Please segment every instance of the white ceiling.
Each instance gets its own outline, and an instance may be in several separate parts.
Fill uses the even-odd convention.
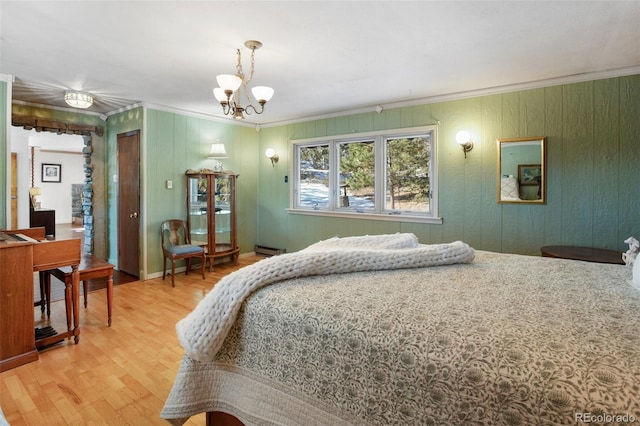
[[[152,106],[223,118],[220,107],[212,95],[216,74],[235,73],[236,49],[241,48],[246,73],[250,51],[243,46],[245,40],[258,39],[265,45],[256,52],[256,69],[252,85],[269,85],[276,90],[263,115],[248,115],[246,122],[266,125],[357,110],[373,110],[378,103],[387,108],[398,102],[449,98],[609,76],[640,73],[640,1],[298,1],[294,2],[244,1],[0,1],[0,73],[14,76],[13,100],[63,107],[62,95],[65,89],[77,89],[94,93],[97,102],[88,111],[106,114],[142,101]]]

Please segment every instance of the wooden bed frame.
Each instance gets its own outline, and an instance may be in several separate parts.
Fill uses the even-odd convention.
[[[206,412],[206,426],[244,426],[244,424],[234,416],[230,414],[218,411],[213,412]]]

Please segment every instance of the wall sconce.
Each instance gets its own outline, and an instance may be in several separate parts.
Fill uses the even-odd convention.
[[[473,148],[473,143],[471,140],[471,136],[469,132],[464,130],[460,131],[456,134],[456,140],[458,144],[460,144],[464,152],[465,160],[467,157],[467,152],[470,152]]]
[[[223,171],[223,166],[219,159],[228,158],[225,148],[224,144],[220,143],[218,142],[211,145],[211,150],[207,157],[208,158],[214,160],[214,171]]]
[[[279,159],[279,157],[275,150],[271,148],[268,148],[265,152],[266,157],[270,159],[272,164],[272,167],[275,167],[275,163],[277,163]]]

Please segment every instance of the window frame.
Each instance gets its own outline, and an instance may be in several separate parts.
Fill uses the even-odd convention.
[[[296,140],[291,140],[291,147],[292,161],[290,169],[291,182],[290,189],[290,203],[286,211],[291,214],[337,217],[355,217],[363,219],[393,221],[429,223],[442,224],[442,218],[438,216],[438,166],[437,156],[438,134],[438,126],[431,125],[410,128],[385,130]],[[387,140],[391,139],[421,137],[429,137],[430,150],[429,169],[430,188],[429,207],[429,212],[408,211],[398,210],[394,211],[386,209],[386,187],[387,183],[386,158]],[[375,168],[374,175],[374,209],[359,209],[351,207],[342,207],[340,203],[341,191],[340,186],[339,165],[340,145],[347,143],[374,141]],[[328,144],[329,158],[328,182],[329,186],[327,206],[317,207],[302,206],[299,202],[301,169],[300,164],[300,150],[306,147],[323,146]]]

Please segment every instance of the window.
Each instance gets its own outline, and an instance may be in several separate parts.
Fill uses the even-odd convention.
[[[294,174],[290,213],[341,216],[363,215],[371,219],[414,221],[441,223],[441,219],[437,216],[437,180],[435,154],[437,133],[435,126],[394,130],[381,132],[302,140],[293,142]]]
[[[315,209],[322,208],[327,208],[329,204],[328,188],[329,170],[329,145],[319,145],[315,146],[300,146],[298,150],[298,179],[295,180],[301,183],[299,189],[298,194],[297,205],[304,208],[311,207]]]

